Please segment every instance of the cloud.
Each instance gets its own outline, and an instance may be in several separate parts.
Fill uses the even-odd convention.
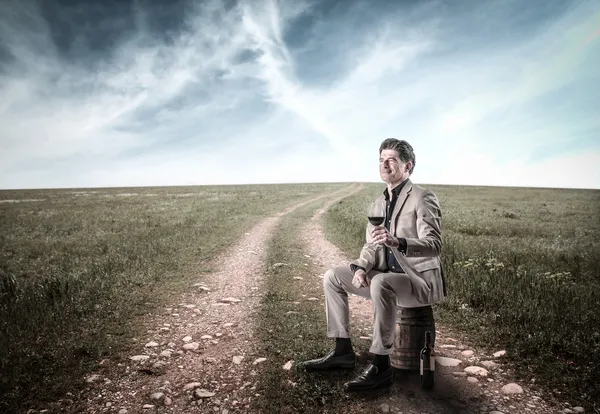
[[[230,94],[219,95],[210,93],[217,71],[226,71],[245,41],[243,33],[235,29],[235,11],[227,12],[217,9],[218,18],[213,20],[206,14],[196,14],[189,24],[191,30],[184,32],[171,44],[166,44],[152,37],[151,33],[139,32],[125,40],[91,71],[77,66],[60,58],[50,45],[49,35],[36,36],[36,42],[21,43],[21,28],[3,22],[3,37],[10,40],[9,46],[19,62],[27,63],[27,70],[18,73],[19,65],[13,65],[13,71],[4,74],[2,81],[5,103],[0,119],[9,128],[3,128],[3,143],[8,142],[1,160],[5,166],[17,163],[24,158],[38,158],[61,157],[98,152],[111,155],[143,145],[146,138],[143,134],[126,133],[119,130],[137,122],[153,123],[152,119],[139,120],[137,116],[150,112],[168,119],[169,107],[190,89],[197,93],[206,91],[206,99],[191,98],[187,107],[177,111],[177,122],[186,122],[187,118],[199,115],[210,95],[211,114],[219,113],[219,109],[227,109],[234,99]],[[37,21],[40,15],[32,14]],[[221,26],[230,29],[224,32]]]
[[[563,154],[552,159],[534,163],[521,159],[511,160],[507,163],[499,162],[494,156],[477,154],[452,154],[452,167],[446,171],[442,180],[432,173],[434,169],[427,169],[427,161],[421,166],[419,178],[424,183],[453,184],[457,182],[467,183],[471,185],[495,186],[530,187],[573,188],[590,189],[597,188],[600,181],[600,153],[588,153]]]
[[[496,184],[535,183],[548,186],[573,178],[572,185],[600,186],[596,173],[553,179],[552,162],[576,162],[592,172],[599,149],[596,140],[600,126],[597,116],[600,100],[593,86],[599,81],[600,47],[597,35],[598,3],[592,0],[524,6],[518,1],[477,2],[470,5],[432,1],[418,3],[353,1],[348,3],[305,1],[176,1],[167,8],[157,3],[127,2],[70,5],[49,0],[2,2],[0,10],[0,187],[78,186],[194,183],[297,181],[377,181],[377,147],[388,136],[406,139],[414,146],[419,158],[414,180],[463,184],[485,181]],[[470,163],[485,172],[465,168]]]
[[[484,59],[479,54],[475,56],[477,60],[457,69],[461,76],[450,73],[450,77],[463,80],[469,93],[440,114],[441,121],[436,132],[442,133],[462,131],[468,127],[485,122],[505,109],[517,109],[547,94],[576,82],[589,81],[597,81],[598,74],[591,65],[585,63],[590,56],[578,46],[585,37],[596,25],[595,20],[588,17],[595,11],[600,17],[600,11],[594,2],[576,2],[571,9],[550,24],[534,37],[504,50],[499,50]],[[595,56],[598,57],[597,46]]]

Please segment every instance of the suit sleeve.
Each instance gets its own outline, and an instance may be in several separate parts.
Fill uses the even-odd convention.
[[[426,190],[417,205],[416,218],[416,223],[418,238],[406,238],[406,246],[405,257],[435,257],[440,255],[442,250],[442,237],[441,233],[442,221],[442,215],[440,206],[436,196],[431,190]]]

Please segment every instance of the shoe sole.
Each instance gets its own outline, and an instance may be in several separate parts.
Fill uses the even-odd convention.
[[[390,379],[369,387],[345,387],[346,391],[351,392],[369,391],[391,386],[393,383],[393,378],[390,378]]]
[[[316,367],[306,366],[304,367],[306,371],[321,371],[342,370],[350,370],[355,368],[355,364],[349,364],[347,365],[337,365],[320,368],[321,367]]]

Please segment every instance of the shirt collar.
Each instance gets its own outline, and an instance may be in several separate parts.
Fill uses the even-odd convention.
[[[408,180],[408,178],[402,182],[392,189],[393,197],[393,198],[397,198],[403,187],[404,187]],[[387,201],[389,201],[389,198],[387,188],[383,191],[384,196]]]

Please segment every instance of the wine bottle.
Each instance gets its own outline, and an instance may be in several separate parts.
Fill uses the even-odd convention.
[[[420,381],[421,387],[425,389],[429,389],[433,388],[434,384],[435,360],[435,352],[431,344],[431,332],[427,331],[425,335],[425,344],[420,353]]]

